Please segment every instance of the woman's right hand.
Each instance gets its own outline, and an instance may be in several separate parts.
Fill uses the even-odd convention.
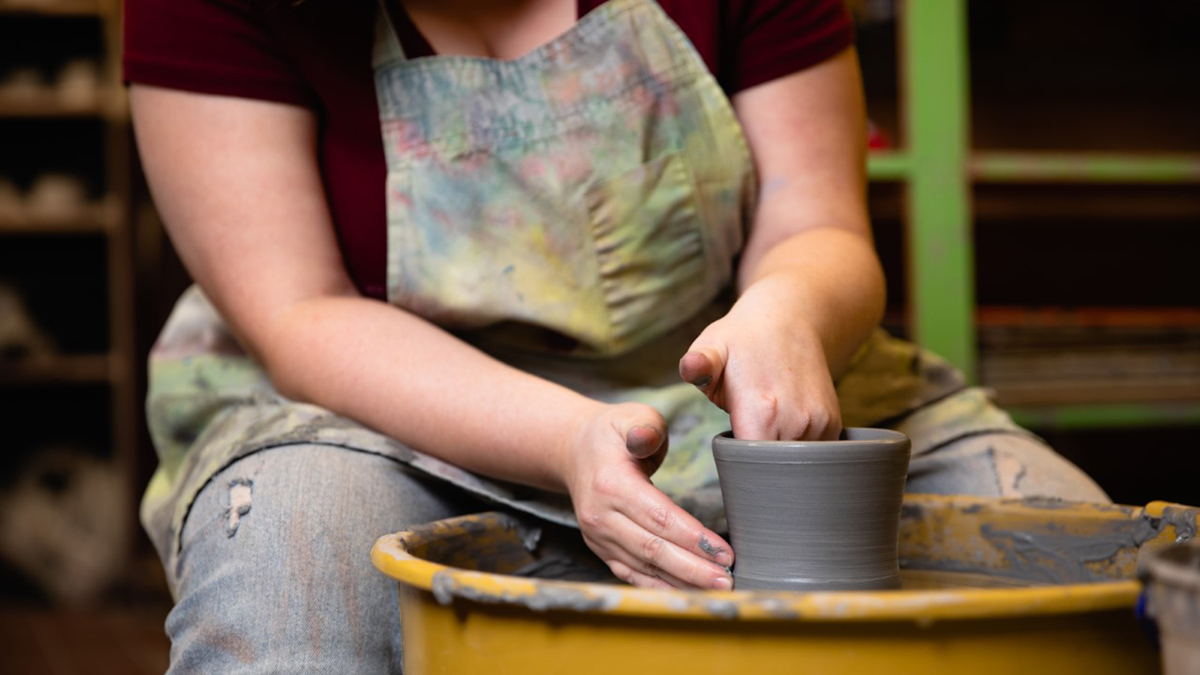
[[[733,564],[732,550],[726,541],[707,528],[655,487],[648,478],[661,464],[667,452],[666,424],[661,415],[650,406],[634,403],[601,406],[597,412],[580,421],[563,451],[562,476],[571,496],[585,542],[606,563],[617,577],[638,587],[731,590],[733,581],[727,568]]]

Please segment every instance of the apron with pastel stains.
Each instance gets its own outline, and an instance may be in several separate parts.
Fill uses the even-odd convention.
[[[669,422],[670,452],[653,480],[657,486],[710,527],[723,531],[723,512],[709,440],[729,426],[728,416],[677,375],[678,360],[702,329],[729,309],[733,267],[753,210],[756,187],[752,160],[731,104],[682,31],[652,0],[611,0],[580,19],[567,33],[515,61],[451,56],[407,60],[384,11],[378,14],[374,68],[387,165],[388,300],[430,320],[507,363],[606,402],[637,401],[656,407]],[[161,462],[143,501],[142,518],[171,575],[175,574],[181,526],[194,498],[213,475],[238,458],[273,447],[305,442],[385,455],[478,496],[561,523],[575,524],[567,498],[471,474],[316,406],[292,402],[279,395],[200,292],[193,288],[179,302],[151,355],[147,417]],[[914,346],[878,333],[865,345],[837,386],[846,426],[888,423],[910,433],[916,453],[970,433],[1017,430],[1006,417],[968,395],[958,371]],[[904,415],[938,398],[954,402],[941,413]]]

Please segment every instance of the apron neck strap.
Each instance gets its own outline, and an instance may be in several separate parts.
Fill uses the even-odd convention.
[[[401,63],[407,60],[395,29],[387,5],[387,0],[378,0],[372,60],[372,66],[376,69],[397,63]]]

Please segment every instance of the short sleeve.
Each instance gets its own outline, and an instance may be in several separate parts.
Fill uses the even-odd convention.
[[[315,97],[309,85],[280,51],[270,27],[257,7],[248,0],[125,0],[124,5],[124,35],[123,68],[125,81],[204,93],[260,99],[309,106],[314,105]]]
[[[735,92],[808,68],[837,54],[854,43],[854,25],[842,0],[735,0],[729,5],[734,15],[731,24],[736,27],[736,35],[727,37],[731,59],[722,78],[728,91]]]

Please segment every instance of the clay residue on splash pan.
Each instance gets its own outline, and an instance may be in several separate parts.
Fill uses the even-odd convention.
[[[566,610],[582,612],[595,611],[608,611],[617,607],[622,599],[617,587],[598,586],[594,589],[584,590],[559,586],[549,583],[538,583],[533,593],[515,593],[507,589],[497,593],[490,593],[471,586],[460,584],[452,575],[442,571],[432,576],[431,591],[438,602],[443,605],[448,605],[456,598],[490,604],[517,604],[539,612],[558,610]]]
[[[1084,534],[1071,534],[1051,528],[1043,531],[1005,529],[986,523],[981,526],[981,534],[988,543],[1003,554],[1010,566],[1005,572],[1012,577],[1056,584],[1111,581],[1111,576],[1097,570],[1111,566],[1118,554],[1133,550],[1159,533],[1149,518],[1145,518],[1132,523],[1115,521],[1098,530]]]
[[[1054,585],[1103,582],[1134,576],[1142,545],[1167,533],[1177,542],[1195,537],[1197,510],[1192,508],[1166,507],[1160,517],[1118,506],[1074,504],[1101,511],[1118,510],[1130,513],[1130,518],[1100,521],[1076,520],[1067,514],[1067,520],[1058,520],[1048,513],[1046,520],[1038,522],[985,517],[970,528],[970,533],[953,535],[962,525],[951,525],[953,512],[926,509],[917,504],[905,504],[903,518],[909,528],[919,523],[936,537],[942,536],[931,548],[919,547],[901,559],[901,566],[906,568],[992,574],[1044,584]],[[982,512],[979,508],[964,507],[958,513],[973,515]],[[1067,507],[1055,505],[1048,510],[1066,512]],[[1020,505],[1029,506],[1028,500],[1020,500]]]
[[[1197,520],[1200,516],[1197,509],[1173,506],[1164,507],[1162,519],[1164,526],[1168,525],[1174,528],[1176,535],[1175,542],[1178,543],[1194,539],[1197,533]]]

